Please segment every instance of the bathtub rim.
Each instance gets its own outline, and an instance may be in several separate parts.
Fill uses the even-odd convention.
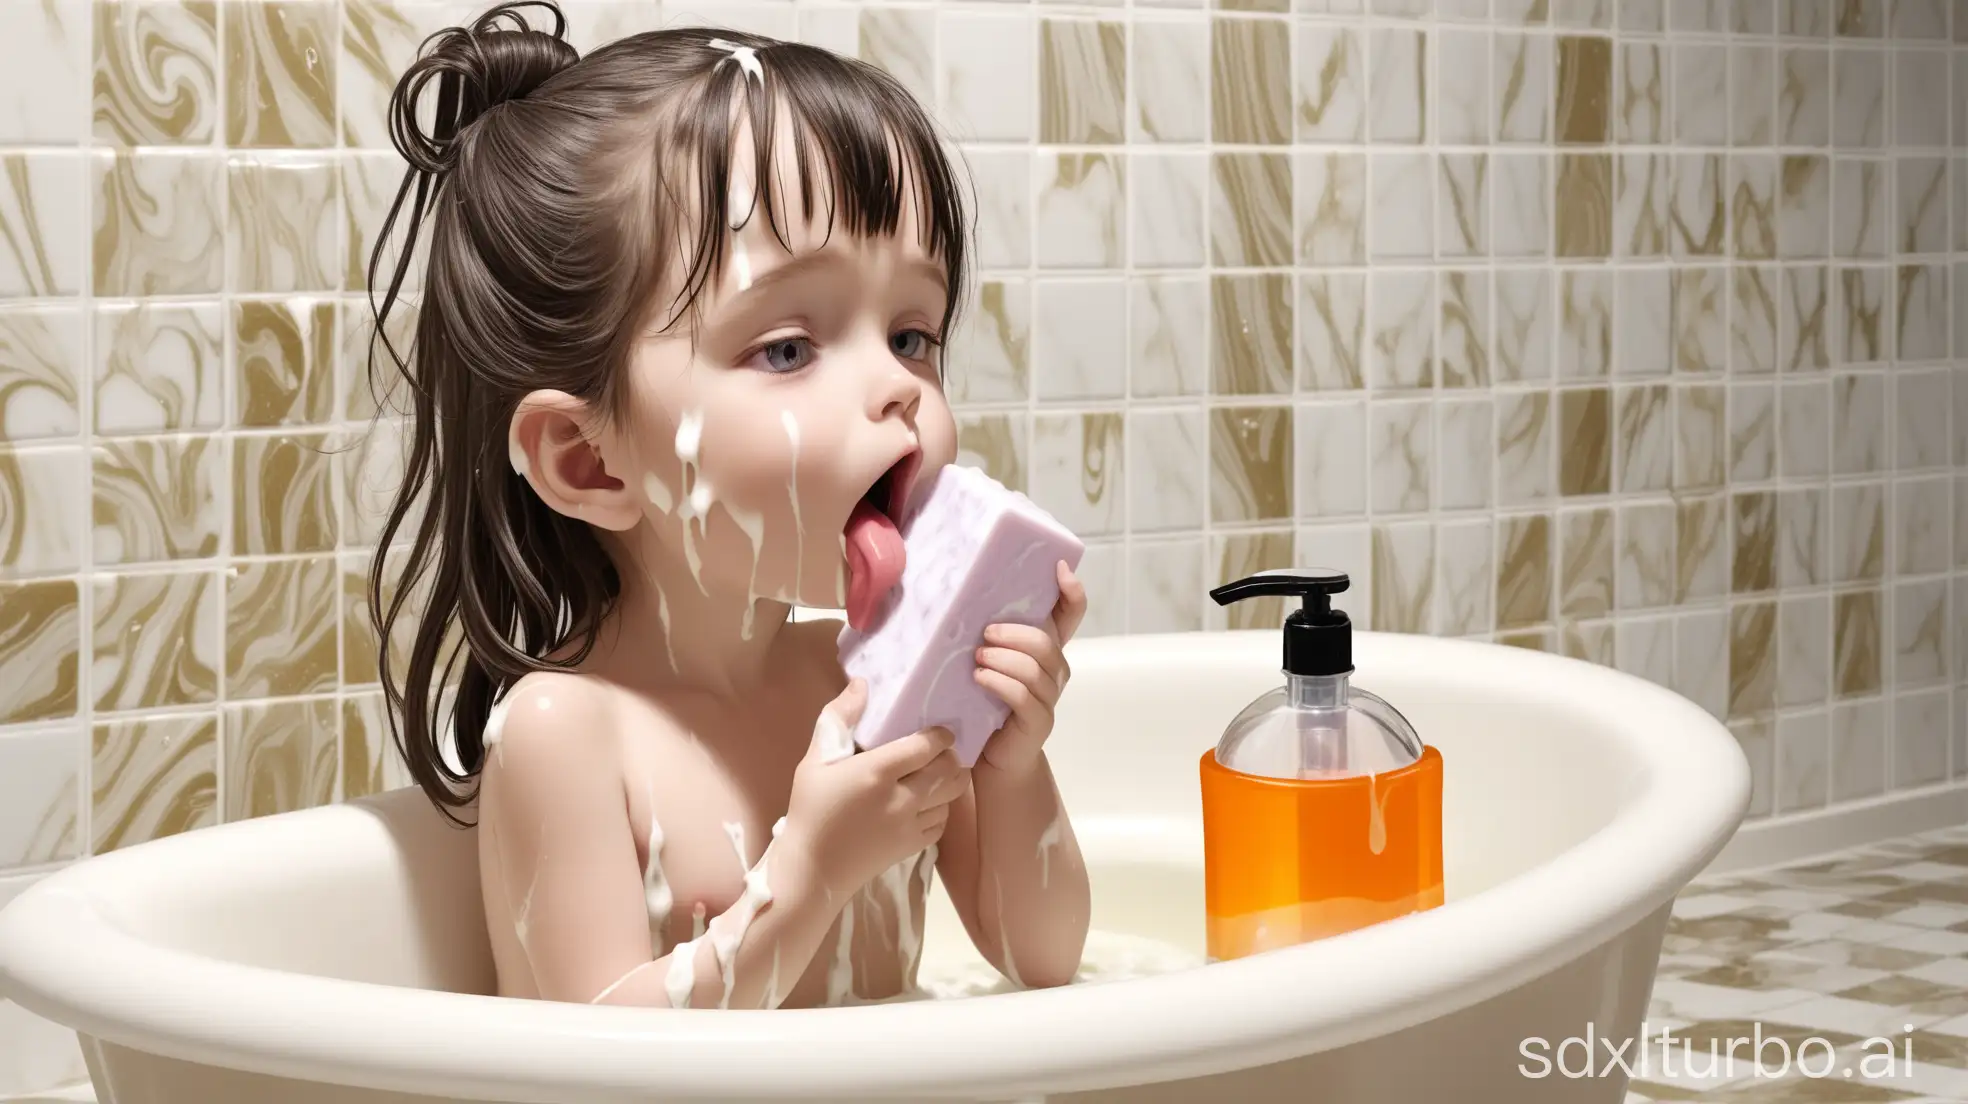
[[[1460,683],[1502,670],[1526,697],[1605,712],[1608,733],[1634,753],[1646,776],[1613,820],[1541,865],[1432,911],[1308,946],[1122,984],[1073,987],[942,1004],[929,1016],[917,1004],[755,1013],[597,1007],[398,988],[378,1002],[376,985],[234,963],[149,943],[122,928],[92,888],[130,858],[265,830],[274,818],[289,832],[374,813],[354,802],[209,829],[85,861],[41,880],[0,914],[0,992],[34,1013],[123,1047],[221,1067],[371,1089],[551,1101],[571,1089],[627,1098],[653,1089],[704,1098],[935,1095],[973,1099],[1104,1088],[1218,1073],[1336,1048],[1468,1007],[1519,986],[1628,930],[1671,899],[1732,837],[1749,802],[1749,765],[1728,729],[1694,703],[1639,678],[1581,661],[1468,640],[1361,633],[1355,651],[1362,668],[1399,654],[1401,664],[1456,671]],[[1197,646],[1200,637],[1225,636],[1218,648],[1276,649],[1274,630],[1235,633],[1139,635],[1074,642],[1076,668]],[[131,980],[172,997],[131,999]],[[778,1061],[756,1060],[767,1045]]]

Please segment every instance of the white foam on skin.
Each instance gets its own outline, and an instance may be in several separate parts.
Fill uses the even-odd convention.
[[[1056,813],[1054,817],[1040,836],[1037,847],[1037,854],[1041,867],[1041,889],[1049,887],[1049,862],[1052,850],[1058,846],[1062,837],[1062,827],[1060,814]]]
[[[697,543],[698,537],[691,524],[696,521],[700,530],[714,500],[710,484],[704,479],[699,466],[702,439],[703,417],[701,412],[693,410],[685,413],[680,420],[674,443],[675,454],[683,466],[684,497],[676,512],[683,525],[686,559],[693,578],[708,597],[701,573],[702,563]]]
[[[822,709],[816,722],[816,733],[820,746],[822,762],[831,763],[853,756],[855,750],[851,732],[830,710]]]
[[[645,899],[652,935],[657,944],[653,952],[660,957],[663,952],[664,933],[674,904],[674,895],[660,857],[665,841],[655,809],[653,780],[647,780],[646,789],[650,817],[647,843],[648,859],[644,874]]]
[[[788,481],[788,494],[796,531],[795,576],[793,587],[793,596],[796,601],[800,593],[801,569],[803,562],[803,545],[805,533],[801,515],[798,491],[798,468],[801,449],[800,425],[791,410],[781,409],[781,424],[788,438],[791,452]]]

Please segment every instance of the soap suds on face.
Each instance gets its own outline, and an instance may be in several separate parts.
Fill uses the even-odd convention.
[[[1049,862],[1052,850],[1059,845],[1062,835],[1061,813],[1055,813],[1053,818],[1041,835],[1037,847],[1037,854],[1041,867],[1041,889],[1049,887]]]
[[[852,735],[843,723],[830,710],[822,709],[816,722],[816,730],[823,762],[832,763],[852,756],[855,752]]]

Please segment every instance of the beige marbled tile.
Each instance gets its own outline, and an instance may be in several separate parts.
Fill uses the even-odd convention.
[[[97,306],[95,316],[95,429],[99,436],[215,429],[225,424],[222,308],[218,302],[192,303],[111,302]]]
[[[1037,260],[1041,268],[1118,268],[1124,263],[1126,238],[1125,199],[1125,160],[1111,153],[1079,153],[1046,151],[1035,159],[1039,187],[1035,221],[1038,235]]]
[[[228,161],[228,201],[227,247],[231,291],[281,293],[336,290],[343,267],[337,256],[337,215],[342,211],[335,163],[322,154],[277,158],[235,156]],[[278,5],[283,0],[228,0]]]
[[[1549,380],[1553,372],[1553,287],[1555,282],[1549,269],[1498,270],[1494,292],[1494,341],[1496,378],[1501,382],[1517,383]]]
[[[1728,500],[1724,494],[1680,497],[1675,504],[1676,603],[1683,603],[1721,597],[1728,592],[1730,580]]]
[[[82,317],[78,308],[62,305],[0,306],[0,442],[7,443],[73,437],[80,431],[80,384],[83,353]]]
[[[1609,507],[1562,511],[1558,517],[1559,581],[1557,599],[1559,616],[1566,620],[1595,618],[1609,615],[1614,610],[1616,573],[1614,513]]]
[[[1031,395],[1032,290],[1030,280],[988,278],[980,281],[975,300],[952,344],[953,358],[963,363],[963,370],[950,373],[949,394],[954,403],[1023,401]],[[364,335],[373,330],[373,322],[363,321]],[[385,359],[382,369],[391,370]],[[373,402],[363,409],[373,410]]]
[[[1227,267],[1283,267],[1292,263],[1293,177],[1291,157],[1282,153],[1216,153],[1212,158],[1212,182],[1210,216],[1212,264]]]
[[[1837,271],[1838,305],[1835,315],[1838,336],[1837,345],[1841,364],[1868,365],[1892,361],[1894,328],[1891,307],[1891,270],[1884,267],[1844,268]]]
[[[1430,110],[1434,92],[1430,87],[1430,36],[1426,30],[1382,25],[1368,30],[1368,137],[1372,142],[1410,144],[1426,141],[1430,136]]]
[[[235,301],[231,303],[231,371],[234,381],[235,425],[259,427],[326,422],[332,418],[335,381],[334,355],[337,347],[334,302],[325,300]]]
[[[1831,579],[1834,584],[1875,582],[1883,578],[1886,564],[1885,492],[1883,483],[1835,484],[1831,491],[1830,528],[1833,535]]]
[[[1667,156],[1644,153],[1623,153],[1615,161],[1614,243],[1616,255],[1623,259],[1662,257],[1669,251],[1668,212],[1670,160]]]
[[[335,72],[338,6],[326,0],[224,0],[224,25],[227,117],[226,140],[232,148],[328,147],[335,144]]]
[[[1295,32],[1297,88],[1295,122],[1298,141],[1323,142],[1357,142],[1365,139],[1366,99],[1365,50],[1358,31],[1349,27],[1300,21]]]
[[[1369,478],[1373,511],[1379,515],[1430,510],[1437,497],[1433,476],[1437,451],[1432,402],[1423,400],[1377,401],[1369,407]]]
[[[1291,518],[1294,500],[1294,472],[1292,408],[1272,406],[1268,407],[1219,407],[1211,410],[1209,447],[1211,490],[1211,520],[1219,525]]]
[[[1506,507],[1520,507],[1549,500],[1555,494],[1554,479],[1556,466],[1553,459],[1557,435],[1552,412],[1552,394],[1549,390],[1499,392],[1496,397],[1496,462],[1498,505]]]
[[[1111,20],[1047,18],[1040,21],[1040,142],[1070,144],[1119,144],[1125,139],[1124,107],[1127,101],[1127,71],[1125,23]],[[868,34],[864,20],[864,45]]]
[[[223,459],[221,439],[209,436],[182,436],[106,442],[95,447],[93,458],[93,562],[98,565],[212,557],[217,554],[225,508],[219,496]]]
[[[1715,489],[1724,485],[1727,477],[1728,435],[1725,386],[1704,384],[1677,387],[1675,391],[1675,439],[1673,487],[1678,492]]]
[[[1831,352],[1832,345],[1829,272],[1824,266],[1808,265],[1785,268],[1779,327],[1779,362],[1785,372],[1803,372],[1826,368],[1832,363]]]
[[[1547,514],[1505,515],[1497,519],[1496,588],[1496,628],[1500,630],[1540,626],[1551,622],[1554,597],[1552,517]]]
[[[1369,378],[1375,391],[1395,391],[1433,388],[1435,379],[1437,302],[1435,273],[1423,270],[1380,270],[1370,275]]]
[[[1777,471],[1777,409],[1776,388],[1769,383],[1731,384],[1727,398],[1729,431],[1727,476],[1731,482],[1737,484],[1762,482],[1775,478]]]
[[[1779,527],[1777,577],[1779,585],[1787,589],[1821,585],[1830,580],[1832,558],[1830,550],[1830,508],[1827,492],[1822,488],[1793,488],[1779,491],[1778,522]]]
[[[1418,633],[1433,631],[1437,553],[1435,523],[1425,520],[1374,524],[1371,531],[1371,594],[1370,623],[1375,631]]]
[[[232,699],[297,696],[331,691],[337,679],[337,575],[335,558],[322,557],[235,564],[226,571],[227,696]]]
[[[1201,276],[1160,277],[1136,276],[1128,282],[1130,298],[1128,348],[1131,395],[1139,397],[1204,394],[1208,387],[1210,358],[1207,338],[1210,308],[1210,287]]]
[[[1943,578],[1901,583],[1894,587],[1892,620],[1894,640],[1893,683],[1898,688],[1935,685],[1945,682],[1949,675],[1948,654],[1949,638],[1954,627],[1949,617],[1949,582]]]
[[[1492,131],[1498,142],[1545,144],[1551,135],[1553,78],[1553,37],[1546,35],[1500,31],[1495,34],[1491,70],[1495,88],[1491,99],[1496,115]]]
[[[1841,148],[1884,147],[1887,137],[1886,121],[1888,98],[1887,61],[1889,55],[1883,51],[1840,48],[1833,55],[1833,95],[1832,118],[1833,144]]]
[[[1672,489],[1676,449],[1673,428],[1674,403],[1672,390],[1665,384],[1621,385],[1615,392],[1617,488],[1624,493],[1662,492]]]
[[[1820,155],[1785,155],[1780,159],[1777,225],[1777,245],[1779,256],[1788,259],[1815,258],[1826,256],[1830,252],[1832,172],[1830,159]]]
[[[93,157],[93,291],[97,297],[215,294],[221,290],[224,265],[222,196],[225,182],[224,163],[215,153],[150,150]]]
[[[1674,365],[1676,372],[1684,374],[1720,373],[1726,369],[1726,351],[1728,302],[1726,281],[1728,270],[1720,268],[1679,268],[1670,273],[1670,292],[1673,301],[1671,318],[1674,335]]]
[[[1126,480],[1123,460],[1126,450],[1123,414],[1117,411],[1070,414],[1037,413],[1032,418],[1030,494],[1041,505],[1076,533],[1094,535],[1117,534],[1124,530]]]
[[[1437,255],[1441,258],[1482,258],[1491,252],[1489,184],[1491,162],[1486,154],[1441,154],[1436,192],[1436,229]]]
[[[1901,362],[1938,360],[1946,357],[1948,348],[1948,270],[1940,265],[1902,265],[1897,268],[1893,295],[1894,325],[1893,347],[1896,356]]]
[[[1781,50],[1778,74],[1777,136],[1780,144],[1793,147],[1825,147],[1831,143],[1831,53],[1827,49],[1786,45]]]
[[[219,611],[217,577],[210,571],[100,576],[94,581],[91,676],[95,710],[110,711],[207,703],[217,700]]]
[[[1664,45],[1656,42],[1627,41],[1620,43],[1618,51],[1617,94],[1614,106],[1614,139],[1623,144],[1655,145],[1666,138],[1663,124],[1665,101],[1663,70]]]
[[[1729,217],[1733,230],[1733,257],[1744,260],[1762,260],[1778,256],[1776,211],[1779,170],[1777,156],[1763,154],[1731,154],[1728,161]]]
[[[1367,279],[1363,274],[1338,272],[1310,272],[1299,275],[1295,323],[1298,389],[1302,391],[1354,391],[1364,387],[1362,356],[1366,316]]]
[[[1294,536],[1290,530],[1279,531],[1218,534],[1213,537],[1214,586],[1234,581],[1261,571],[1288,569],[1293,565]],[[1286,609],[1284,598],[1255,598],[1242,601],[1225,608],[1209,608],[1207,623],[1233,629],[1275,627],[1282,623]]]
[[[1840,699],[1869,696],[1878,692],[1882,685],[1882,595],[1877,589],[1839,593],[1834,596],[1834,695]]]
[[[1439,280],[1440,311],[1437,374],[1439,386],[1446,389],[1488,387],[1491,380],[1491,302],[1490,273],[1483,271],[1444,271]]]
[[[1662,502],[1628,503],[1619,507],[1619,562],[1616,594],[1620,610],[1631,610],[1664,606],[1673,600],[1676,584],[1676,558],[1677,512],[1674,504]]]
[[[1210,362],[1211,393],[1222,395],[1288,394],[1292,389],[1292,282],[1289,275],[1266,273],[1249,275],[1214,275],[1210,282],[1213,346]]]
[[[0,299],[66,297],[80,291],[84,276],[78,235],[85,213],[86,198],[81,185],[85,167],[82,153],[70,150],[35,150],[0,154]]]
[[[201,145],[210,142],[216,130],[220,102],[217,87],[217,6],[209,0],[173,0],[169,2],[132,2],[128,0],[94,0],[93,135],[98,142],[122,146]]]
[[[1759,593],[1777,588],[1778,498],[1774,491],[1758,491],[1734,494],[1731,508],[1733,561],[1730,590],[1737,595]]]
[[[1611,156],[1607,154],[1568,154],[1558,157],[1554,218],[1554,239],[1557,256],[1565,258],[1604,258],[1611,254],[1613,197]]]
[[[224,820],[231,822],[318,806],[334,800],[338,761],[338,708],[333,697],[298,701],[276,701],[228,707],[224,719]]]
[[[1207,140],[1212,119],[1207,91],[1218,51],[1209,24],[1188,14],[1166,17],[1138,13],[1130,25],[1133,113],[1130,119],[1130,140],[1136,142],[1199,142]],[[1240,40],[1249,51],[1257,49],[1253,38]],[[1222,50],[1233,56],[1238,52],[1235,44],[1226,44]]]
[[[90,769],[92,850],[96,855],[216,823],[218,744],[217,717],[193,713],[95,725]]]
[[[1780,274],[1776,268],[1756,266],[1734,266],[1729,271],[1731,284],[1729,372],[1733,375],[1756,375],[1773,373],[1776,369]]]
[[[1828,700],[1830,686],[1831,622],[1831,597],[1824,594],[1785,597],[1779,604],[1777,657],[1778,679],[1777,699],[1779,706],[1788,708],[1810,705],[1820,706]]]
[[[1903,157],[1896,162],[1896,248],[1901,254],[1944,253],[1949,249],[1948,216],[1947,158],[1942,157]]]
[[[1368,159],[1362,154],[1342,152],[1302,152],[1295,155],[1293,197],[1297,222],[1297,258],[1300,265],[1358,265],[1366,263]]]
[[[74,571],[82,565],[86,465],[85,450],[77,446],[20,450],[0,447],[0,577],[44,575]]]
[[[257,435],[234,437],[232,490],[233,550],[235,554],[274,554],[331,551],[336,545],[338,527],[332,481],[333,464],[329,436],[298,434],[269,436]]]
[[[1559,455],[1559,492],[1567,496],[1607,494],[1610,484],[1612,447],[1611,396],[1609,388],[1566,388],[1558,393]]]
[[[1028,418],[1021,414],[975,414],[958,416],[958,462],[980,468],[1007,487],[1024,492],[1029,490],[1027,455],[1029,436]]]
[[[1730,609],[1728,657],[1729,673],[1728,715],[1733,719],[1760,717],[1775,711],[1778,674],[1777,603],[1772,600],[1733,605]]]
[[[1293,132],[1291,96],[1290,25],[1286,20],[1216,17],[1211,22],[1210,139],[1218,143],[1274,145],[1290,144]]]
[[[78,668],[81,640],[78,589],[73,579],[0,583],[0,664],[9,674],[0,684],[0,724],[31,722],[76,715],[79,695]]]

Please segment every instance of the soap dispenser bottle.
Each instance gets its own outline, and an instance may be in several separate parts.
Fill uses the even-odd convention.
[[[1201,757],[1208,957],[1216,962],[1326,937],[1437,906],[1444,900],[1441,833],[1442,757],[1388,701],[1352,684],[1352,624],[1330,601],[1350,585],[1344,572],[1311,569],[1261,572],[1209,592],[1221,606],[1252,597],[1284,595],[1303,599],[1283,624],[1283,685],[1257,698],[1230,723],[1216,746]]]

